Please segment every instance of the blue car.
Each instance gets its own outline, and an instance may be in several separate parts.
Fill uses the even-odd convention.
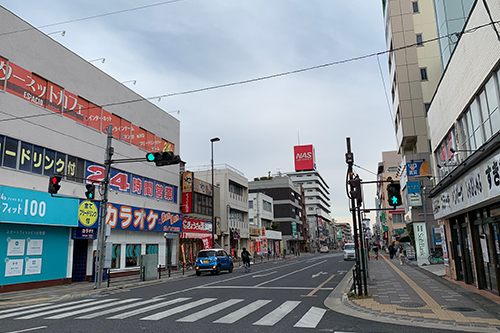
[[[201,250],[198,255],[195,268],[196,270],[196,275],[200,276],[202,272],[210,272],[219,275],[222,270],[228,270],[230,274],[233,270],[233,266],[232,257],[227,254],[225,250],[221,249],[207,249],[205,250]]]

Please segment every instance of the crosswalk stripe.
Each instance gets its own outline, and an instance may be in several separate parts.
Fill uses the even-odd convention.
[[[216,300],[216,298],[203,298],[203,299],[183,305],[164,311],[159,313],[142,318],[139,320],[159,320],[167,317],[181,312],[195,307],[201,305],[211,302]]]
[[[214,323],[218,323],[231,324],[237,321],[253,312],[258,310],[267,304],[271,302],[271,300],[257,300],[250,304],[221,318],[215,321],[214,322]]]
[[[243,299],[231,299],[229,300],[224,302],[213,306],[185,317],[181,318],[176,321],[181,322],[194,322],[198,320],[213,314],[217,312],[227,308],[233,305],[243,301]]]
[[[52,305],[54,303],[41,303],[43,304],[39,304],[27,306],[15,308],[8,309],[0,311],[0,314],[12,312],[29,309],[41,307],[48,305]]]
[[[152,310],[156,310],[156,309],[184,301],[191,299],[189,298],[178,298],[172,300],[157,304],[156,304],[146,307],[132,311],[106,318],[109,319],[123,319]]]
[[[93,301],[92,299],[86,299],[82,300],[66,303],[51,305],[44,308],[44,310],[57,308],[64,307],[69,305],[76,304]],[[0,319],[2,319],[16,316],[34,312],[40,310],[38,309],[29,309],[31,310],[26,310],[19,312],[10,313],[2,315],[0,315]]]
[[[92,303],[88,303],[80,304],[69,307],[66,307],[68,303],[64,304],[64,308],[60,308],[47,311],[44,311],[25,316],[21,317],[15,318],[16,320],[20,319],[24,320],[25,319],[30,319],[38,317],[40,317],[54,313],[77,309],[84,307],[86,307],[89,309],[94,307],[94,305],[111,302],[111,301],[115,301],[117,299],[104,299],[106,300],[93,301]]]
[[[163,300],[165,300],[161,298],[153,298],[155,299],[151,299],[136,303],[130,304],[116,308],[112,308],[107,310],[78,317],[75,319],[90,319],[109,314],[135,307],[139,307],[143,305],[155,302],[159,302]]]
[[[107,303],[99,306],[93,306],[90,308],[81,309],[52,316],[45,318],[48,319],[59,319],[68,317],[76,315],[83,313],[87,313],[91,311],[99,310],[103,308],[113,307],[116,305],[133,302],[140,299],[136,298],[129,298],[131,299],[127,299],[111,303]]]
[[[282,319],[296,307],[302,302],[298,301],[287,301],[282,304],[282,305],[253,324],[253,325],[268,326],[272,326],[274,325]]]
[[[326,312],[328,310],[324,309],[315,307],[311,307],[307,313],[294,325],[294,327],[305,328],[315,328],[321,320],[323,316]]]

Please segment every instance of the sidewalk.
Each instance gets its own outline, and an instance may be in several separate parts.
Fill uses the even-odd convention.
[[[472,288],[466,288],[445,277],[444,265],[433,265],[421,267],[407,264],[401,266],[398,259],[391,260],[388,255],[381,255],[377,261],[372,258],[369,262],[368,297],[346,297],[352,285],[352,274],[348,274],[331,294],[324,304],[333,310],[348,315],[381,322],[426,327],[454,330],[480,332],[500,332],[500,298],[488,292],[477,291]]]

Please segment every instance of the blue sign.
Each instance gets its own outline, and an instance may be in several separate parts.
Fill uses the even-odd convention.
[[[418,176],[429,175],[428,161],[421,161],[419,162],[415,162],[407,163],[406,166],[407,172],[407,176]]]
[[[407,190],[409,194],[419,194],[421,193],[420,186],[420,182],[418,181],[409,181],[411,182],[407,182]]]
[[[0,186],[0,222],[29,224],[72,227],[78,225],[78,200],[67,197],[53,197],[48,193],[34,191],[23,189],[4,186]]]
[[[141,231],[169,232],[178,233],[182,232],[182,214],[139,207],[134,207],[112,203],[108,203],[106,222],[113,229]]]
[[[97,239],[97,229],[93,228],[73,228],[72,231],[72,239]]]

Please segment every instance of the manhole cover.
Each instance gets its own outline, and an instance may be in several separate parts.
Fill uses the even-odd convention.
[[[405,302],[400,304],[401,307],[414,308],[424,307],[426,305],[419,303],[409,302]]]
[[[445,310],[459,312],[472,312],[476,311],[476,310],[472,308],[460,307],[447,307],[443,309]]]

